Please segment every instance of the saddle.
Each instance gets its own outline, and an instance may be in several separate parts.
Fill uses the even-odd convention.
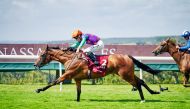
[[[93,61],[93,60],[84,53],[86,58],[88,61],[88,66],[89,68],[92,72],[102,74],[100,75],[104,76],[107,68],[108,60],[108,55],[95,55],[96,59],[96,62],[97,60],[99,64],[97,66]]]
[[[97,65],[98,64],[94,63],[94,59],[90,59],[92,58],[85,53],[83,51],[82,53],[86,61],[87,59],[88,62],[88,66],[91,72],[92,71],[94,73],[98,73],[102,75],[103,76],[104,76],[107,68],[108,59],[108,55],[95,55],[96,61],[98,61],[99,64]],[[69,47],[68,47],[67,50],[72,51],[74,51],[75,53],[76,49],[77,48]]]

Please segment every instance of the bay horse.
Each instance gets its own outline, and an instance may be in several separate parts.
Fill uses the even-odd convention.
[[[51,83],[48,85],[42,88],[37,89],[36,92],[39,93],[46,90],[52,86],[53,86],[62,82],[66,79],[74,79],[76,83],[77,93],[77,101],[80,101],[81,87],[81,81],[84,79],[89,79],[89,73],[88,62],[85,58],[82,51],[78,53],[75,52],[68,49],[57,49],[50,47],[47,46],[45,50],[43,50],[38,59],[35,61],[34,66],[38,69],[48,63],[52,61],[52,60],[61,62],[65,67],[66,69],[64,74],[56,80]],[[152,94],[158,94],[161,92],[154,91],[148,87],[146,83],[135,75],[134,72],[134,64],[135,64],[140,68],[148,72],[153,74],[157,74],[158,72],[157,71],[152,69],[146,65],[140,62],[131,56],[129,55],[115,54],[113,54],[108,56],[108,60],[106,72],[104,76],[105,76],[109,74],[116,74],[126,81],[129,82],[132,86],[136,87],[139,92],[141,100],[141,102],[145,102],[145,101],[141,86],[143,86]],[[102,75],[98,73],[96,73],[92,71],[90,80],[91,79],[102,77]]]
[[[167,40],[161,42],[152,52],[152,54],[153,52],[155,56],[156,54],[156,56],[165,52],[167,52],[171,55],[178,66],[179,69],[182,74],[184,75],[183,84],[184,87],[190,87],[187,83],[188,83],[189,78],[190,74],[190,54],[186,52],[180,52],[176,47],[177,44],[172,40],[170,39],[172,38],[168,38]]]

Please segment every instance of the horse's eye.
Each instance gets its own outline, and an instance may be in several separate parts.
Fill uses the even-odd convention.
[[[166,44],[161,44],[161,46],[164,46]]]
[[[43,54],[40,56],[44,58],[46,55],[47,54]]]

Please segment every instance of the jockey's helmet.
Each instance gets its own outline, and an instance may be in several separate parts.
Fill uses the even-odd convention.
[[[82,31],[81,32],[78,28],[77,30],[74,30],[72,34],[72,38],[74,38],[78,37],[78,36],[83,34]]]
[[[190,36],[190,32],[188,31],[184,31],[182,37],[189,37]]]

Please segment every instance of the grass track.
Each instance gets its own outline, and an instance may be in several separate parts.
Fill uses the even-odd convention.
[[[143,90],[146,101],[145,103],[140,103],[140,98],[138,92],[132,92],[131,89],[132,87],[129,85],[82,85],[81,102],[75,102],[76,96],[76,87],[74,84],[70,85],[63,85],[63,91],[59,93],[59,85],[53,87],[46,91],[38,94],[33,91],[43,85],[4,85],[0,84],[0,109],[190,109],[190,88],[185,88],[181,85],[162,85],[169,87],[169,91],[166,91],[158,95],[152,95],[148,93],[146,89],[143,88]],[[159,90],[158,85],[148,85],[155,90]]]

